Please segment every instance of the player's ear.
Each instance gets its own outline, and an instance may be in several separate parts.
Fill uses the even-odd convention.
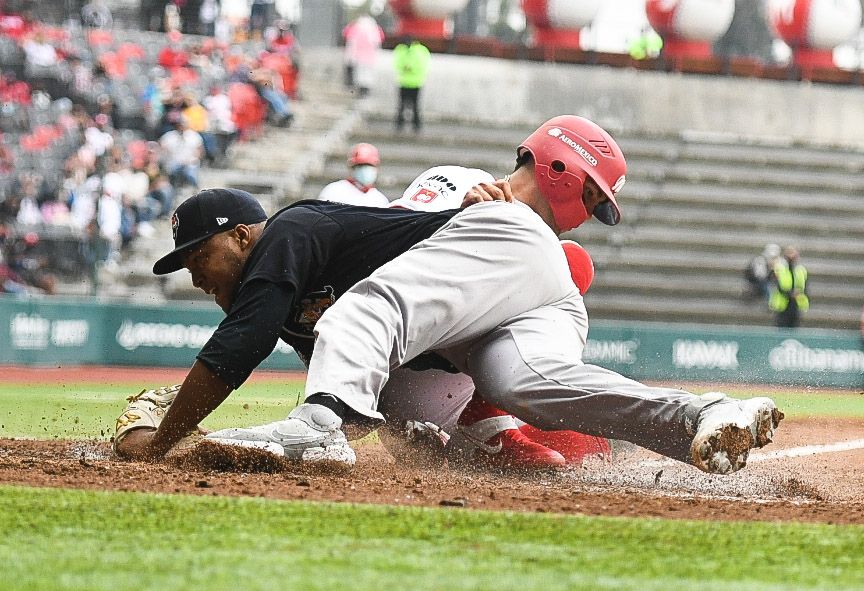
[[[233,234],[238,241],[240,248],[244,250],[249,247],[252,241],[252,232],[250,227],[244,224],[237,224],[233,230]]]

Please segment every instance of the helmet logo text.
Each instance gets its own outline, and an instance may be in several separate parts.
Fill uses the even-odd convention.
[[[569,146],[592,166],[596,167],[598,164],[597,159],[577,142],[570,138],[559,128],[555,127],[548,130],[547,134],[558,139]]]

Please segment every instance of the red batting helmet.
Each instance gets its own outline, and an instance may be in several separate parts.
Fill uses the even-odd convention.
[[[586,293],[592,284],[595,272],[592,259],[587,251],[580,245],[576,242],[571,240],[562,240],[561,245],[566,257],[572,278],[582,295]]]
[[[608,225],[616,225],[620,220],[620,210],[614,197],[625,182],[626,164],[623,154],[614,139],[604,130],[590,120],[577,116],[565,115],[552,118],[543,124],[521,143],[516,152],[520,163],[525,153],[530,153],[534,159],[535,175],[541,193],[551,207],[557,224],[562,232],[579,226],[589,218],[582,199],[583,186],[586,176],[590,176],[608,199],[596,207],[593,213],[595,218]]]
[[[376,147],[368,143],[358,143],[352,148],[348,158],[348,166],[353,167],[361,164],[365,164],[379,167],[380,161],[379,153]]]

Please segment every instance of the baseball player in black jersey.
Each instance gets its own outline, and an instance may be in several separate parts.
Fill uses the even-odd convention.
[[[573,283],[557,234],[578,225],[592,214],[621,219],[614,193],[624,179],[614,180],[615,165],[605,160],[621,152],[611,137],[593,123],[557,117],[544,124],[519,148],[519,165],[509,180],[520,203],[486,202],[458,211],[419,213],[303,202],[278,212],[264,225],[264,214],[248,194],[229,190],[202,191],[179,207],[175,217],[175,249],[154,265],[157,275],[188,267],[196,286],[213,295],[227,315],[201,353],[157,430],[131,430],[115,443],[116,452],[133,457],[159,457],[217,407],[273,349],[277,340],[314,323],[315,340],[307,376],[306,399],[282,421],[245,429],[229,429],[209,435],[216,440],[244,445],[269,444],[291,458],[353,465],[355,456],[345,437],[363,434],[383,420],[376,403],[390,371],[433,352],[471,377],[490,402],[542,429],[566,429],[626,440],[714,473],[729,473],[744,467],[750,449],[769,443],[782,415],[769,398],[737,401],[717,392],[700,397],[680,390],[649,387],[599,367],[583,364],[571,343],[583,341],[588,322],[581,296]],[[333,303],[318,318],[322,301]]]

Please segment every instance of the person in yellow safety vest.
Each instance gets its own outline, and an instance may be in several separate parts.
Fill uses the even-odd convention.
[[[637,60],[644,60],[650,58],[655,58],[660,55],[663,45],[663,38],[652,28],[646,27],[639,33],[641,34],[630,42],[629,49],[629,54],[632,59]]]
[[[783,251],[783,256],[778,259],[774,266],[774,281],[768,305],[775,314],[775,326],[793,328],[800,325],[800,315],[809,309],[809,298],[806,291],[807,277],[807,269],[800,263],[798,250],[792,246],[786,246]]]
[[[421,119],[419,105],[419,93],[426,80],[430,58],[430,52],[426,46],[410,37],[406,37],[404,41],[396,46],[393,51],[394,66],[398,80],[399,88],[399,102],[395,124],[398,132],[404,125],[406,109],[411,108],[413,116],[413,127],[415,132],[419,132],[421,125]]]

